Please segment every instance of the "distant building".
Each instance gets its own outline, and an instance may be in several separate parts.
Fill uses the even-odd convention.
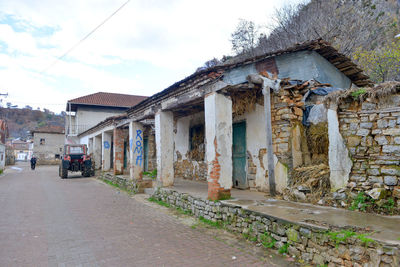
[[[91,128],[108,117],[118,115],[123,113],[131,107],[137,104],[148,97],[145,96],[144,96],[99,92],[74,99],[68,101],[66,107],[67,114],[65,122],[66,143],[79,143],[78,135],[83,132]]]
[[[45,126],[31,131],[33,138],[33,153],[37,158],[39,164],[57,163],[61,157],[65,140],[65,136],[64,127],[60,126]]]
[[[5,120],[0,120],[0,169],[3,170],[5,166],[6,162],[6,149],[5,142],[6,144],[6,139],[8,136],[8,126]]]
[[[11,145],[14,151],[14,156],[16,161],[26,161],[28,160],[29,150],[29,143],[25,141],[18,139],[14,139],[16,140],[12,140]]]

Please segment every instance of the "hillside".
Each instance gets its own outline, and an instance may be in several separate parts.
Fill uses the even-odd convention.
[[[4,119],[7,121],[9,129],[9,138],[19,138],[26,139],[29,135],[29,131],[33,129],[47,125],[51,125],[64,126],[64,114],[59,115],[52,112],[46,109],[44,111],[38,110],[34,110],[27,108],[0,108],[0,119]]]
[[[331,43],[335,48],[358,64],[375,82],[380,82],[400,79],[400,41],[394,37],[400,33],[400,0],[313,0],[296,5],[289,5],[277,10],[273,18],[274,22],[267,25],[266,30],[250,21],[241,21],[232,35],[232,48],[236,56],[229,61],[239,61],[247,57],[287,48],[299,43],[320,38]]]

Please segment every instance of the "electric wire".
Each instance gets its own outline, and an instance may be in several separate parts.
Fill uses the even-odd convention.
[[[39,73],[42,74],[44,73],[52,67],[59,61],[65,57],[70,53],[84,41],[102,26],[110,19],[116,14],[131,1],[129,0],[128,0],[116,10],[102,22],[91,31],[73,46],[62,55],[58,57],[55,61],[42,71]]]

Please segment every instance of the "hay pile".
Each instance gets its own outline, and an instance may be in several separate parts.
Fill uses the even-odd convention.
[[[310,192],[306,194],[306,201],[314,204],[318,202],[323,197],[330,193],[330,179],[329,181],[330,174],[330,170],[328,165],[324,164],[315,165],[295,168],[292,173],[292,181],[291,186],[292,190],[287,191],[293,191],[293,189],[297,189],[301,187],[309,188]]]
[[[338,91],[331,93],[325,97],[324,102],[327,107],[332,103],[337,105],[343,103],[347,101],[357,101],[362,102],[369,98],[372,102],[373,101],[381,100],[388,97],[400,91],[400,82],[390,81],[392,82],[387,82],[379,84],[373,87],[363,88],[353,88],[349,90]],[[357,93],[362,91],[362,95]]]
[[[255,110],[256,103],[263,105],[263,98],[261,92],[261,90],[253,89],[252,90],[248,90],[239,92],[234,92],[231,94],[232,104],[232,110],[233,116],[239,116],[244,114],[248,112],[251,112]]]
[[[327,122],[322,122],[314,125],[311,125],[305,129],[305,137],[306,135],[308,149],[311,154],[312,163],[315,164],[324,163],[328,163],[329,140],[328,131],[328,126]]]

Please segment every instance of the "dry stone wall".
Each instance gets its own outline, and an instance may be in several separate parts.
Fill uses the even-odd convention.
[[[354,188],[359,191],[365,191],[370,195],[374,194],[375,199],[387,198],[391,197],[395,199],[400,203],[400,141],[400,95],[396,95],[392,97],[392,102],[383,106],[379,103],[365,101],[361,103],[356,102],[340,104],[338,112],[339,118],[340,130],[350,154],[353,162],[353,167],[351,171],[348,187]]]
[[[348,238],[342,238],[342,242],[332,236],[340,238],[344,236],[338,229],[332,230],[328,228],[312,226],[308,224],[302,224],[285,221],[268,215],[248,210],[244,208],[226,203],[205,200],[191,196],[185,193],[180,193],[167,188],[162,188],[154,191],[153,198],[167,203],[174,207],[178,207],[192,214],[197,217],[201,217],[212,222],[218,222],[228,230],[238,233],[243,234],[243,236],[260,243],[267,247],[280,248],[288,254],[302,260],[315,266],[362,266],[366,267],[373,266],[399,266],[400,253],[398,247],[385,244],[376,241],[364,242],[359,238],[354,235]]]

